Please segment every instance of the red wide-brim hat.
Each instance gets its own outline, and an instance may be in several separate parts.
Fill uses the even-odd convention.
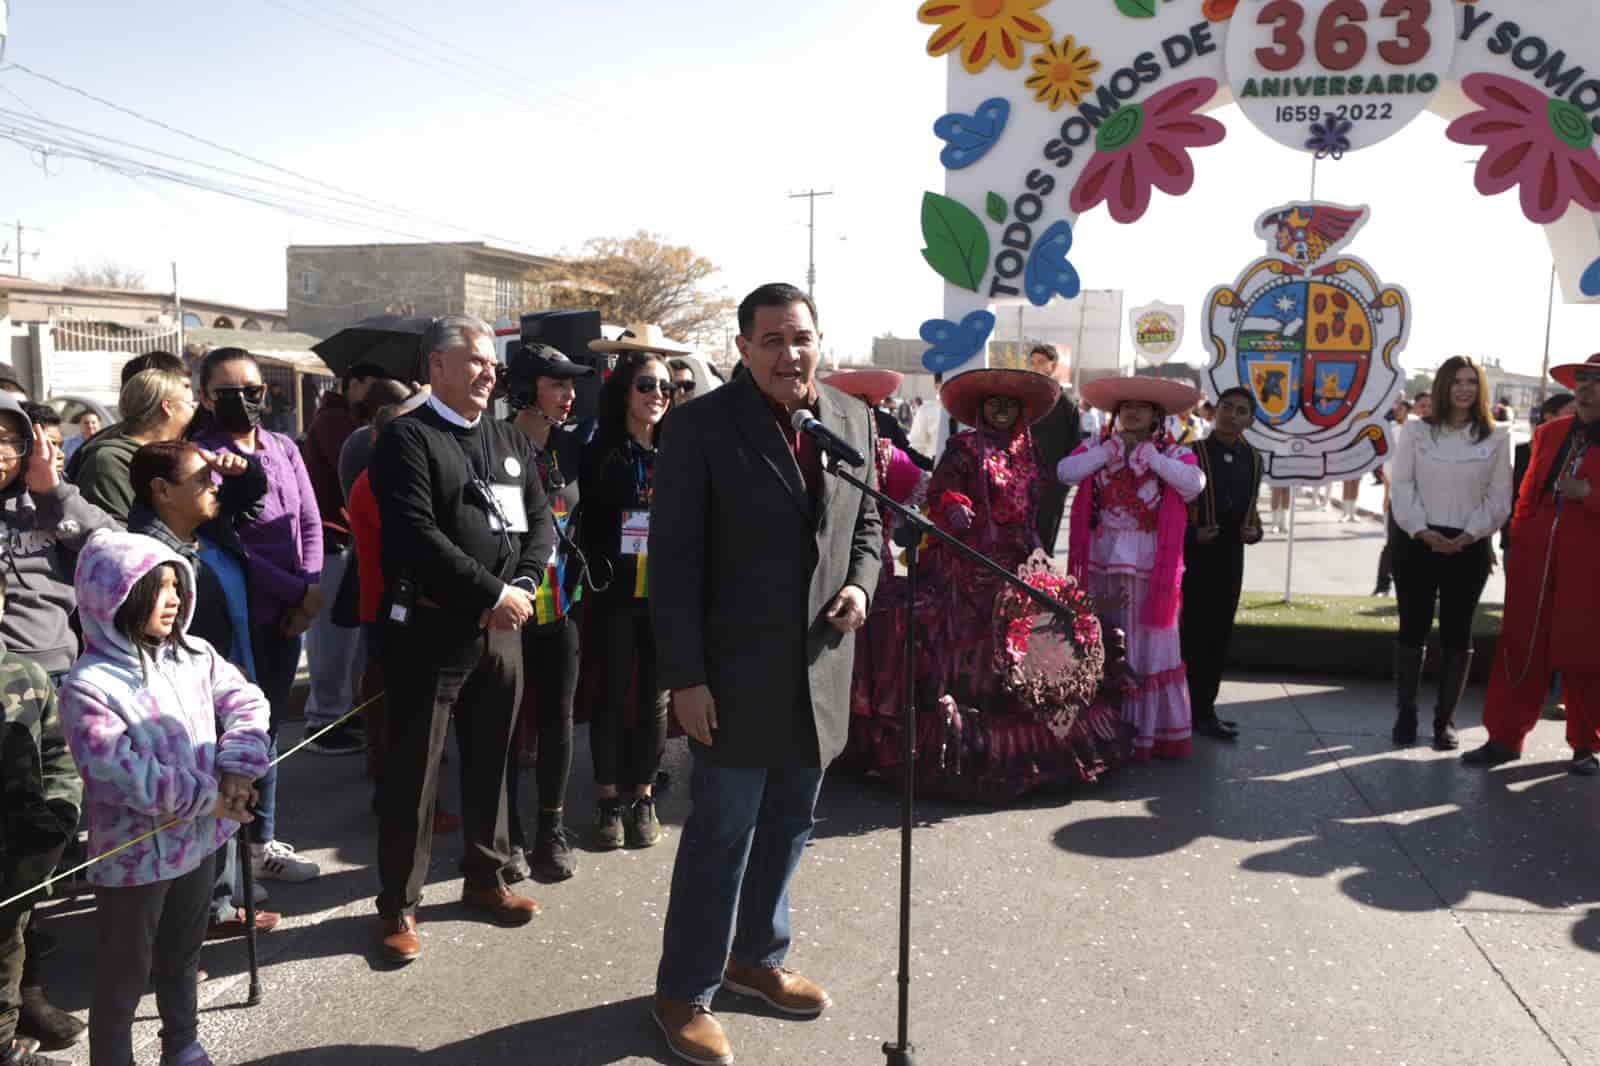
[[[1182,414],[1196,407],[1203,400],[1203,394],[1194,387],[1176,380],[1144,376],[1128,377],[1107,377],[1084,383],[1081,388],[1082,397],[1093,407],[1114,414],[1123,402],[1144,402],[1159,406],[1167,415]]]
[[[974,427],[980,426],[982,405],[990,396],[1005,396],[1016,400],[1023,406],[1023,424],[1030,425],[1046,415],[1062,397],[1060,386],[1054,380],[1029,370],[991,368],[968,371],[946,381],[940,392],[940,400],[945,409],[961,423]]]
[[[822,378],[823,383],[865,402],[870,406],[877,406],[896,393],[903,383],[905,377],[901,373],[889,370],[874,369],[839,370]]]
[[[1549,375],[1566,388],[1575,391],[1578,387],[1576,375],[1579,370],[1591,367],[1600,368],[1600,352],[1591,356],[1583,363],[1564,364],[1552,368]]]

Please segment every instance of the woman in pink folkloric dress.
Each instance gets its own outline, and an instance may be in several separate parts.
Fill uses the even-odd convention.
[[[1202,398],[1195,388],[1171,380],[1137,377],[1104,379],[1083,385],[1084,400],[1116,417],[1099,439],[1086,442],[1057,466],[1061,482],[1078,487],[1070,519],[1069,571],[1087,584],[1103,626],[1125,630],[1132,685],[1123,699],[1122,718],[1136,729],[1135,758],[1186,758],[1191,746],[1191,712],[1178,628],[1187,504],[1203,490],[1205,479],[1191,450],[1171,443],[1163,428],[1166,415],[1190,409]]]

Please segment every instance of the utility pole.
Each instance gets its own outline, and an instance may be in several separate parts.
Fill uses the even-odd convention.
[[[816,274],[815,267],[815,199],[834,195],[833,190],[819,191],[813,189],[802,193],[790,194],[790,199],[807,199],[809,203],[809,218],[808,225],[809,235],[807,283],[807,294],[814,300]]]
[[[15,266],[14,277],[23,278],[23,260],[25,254],[31,255],[36,259],[40,254],[38,250],[25,253],[23,246],[23,234],[26,229],[36,233],[41,232],[37,227],[25,227],[19,220],[15,224],[15,235],[14,258],[8,259],[3,257],[3,252],[12,251],[10,247],[0,248],[0,263],[11,263]]]
[[[1549,372],[1551,356],[1551,345],[1555,300],[1555,293],[1558,273],[1556,264],[1552,263],[1550,289],[1547,299],[1547,323],[1543,361],[1541,372],[1539,399],[1541,406],[1548,397]]]

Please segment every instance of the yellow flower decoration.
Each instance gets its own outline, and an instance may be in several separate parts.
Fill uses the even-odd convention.
[[[1059,46],[1052,42],[1030,60],[1035,73],[1028,77],[1025,83],[1027,87],[1036,91],[1036,100],[1048,103],[1051,110],[1057,110],[1067,103],[1077,106],[1093,87],[1093,80],[1090,76],[1101,69],[1101,63],[1094,58],[1090,47],[1079,47],[1072,35],[1063,38]]]
[[[1010,70],[1019,70],[1023,57],[1022,42],[1048,42],[1052,35],[1050,23],[1033,13],[1047,0],[925,0],[918,12],[919,22],[940,27],[930,38],[927,47],[928,55],[938,57],[960,48],[962,64],[969,73],[981,73],[993,60]]]

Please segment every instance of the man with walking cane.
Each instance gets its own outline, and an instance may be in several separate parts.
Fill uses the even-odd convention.
[[[674,708],[693,749],[692,810],[683,830],[673,877],[653,1014],[677,1057],[704,1066],[731,1063],[731,1047],[710,1006],[719,987],[761,999],[787,1015],[814,1018],[832,1003],[824,989],[783,967],[789,944],[789,887],[810,833],[825,768],[842,751],[847,733],[855,630],[863,623],[880,568],[880,523],[876,507],[858,488],[824,476],[817,441],[791,428],[795,411],[811,411],[822,427],[864,456],[874,453],[871,411],[814,380],[821,342],[813,301],[794,286],[771,283],[752,292],[740,305],[738,345],[747,375],[668,416],[657,461],[649,530],[651,558],[670,562],[651,575],[651,602],[661,682],[674,691]]]
[[[1572,773],[1585,777],[1600,774],[1600,668],[1593,639],[1594,617],[1600,598],[1600,455],[1600,353],[1581,363],[1552,367],[1551,376],[1576,394],[1577,415],[1544,422],[1535,435],[1529,467],[1517,498],[1511,533],[1518,550],[1508,569],[1504,624],[1492,665],[1484,715],[1489,741],[1461,758],[1466,765],[1491,768],[1520,758],[1524,739],[1538,721],[1549,690],[1552,670],[1561,672],[1567,711],[1567,739],[1573,750]]]

